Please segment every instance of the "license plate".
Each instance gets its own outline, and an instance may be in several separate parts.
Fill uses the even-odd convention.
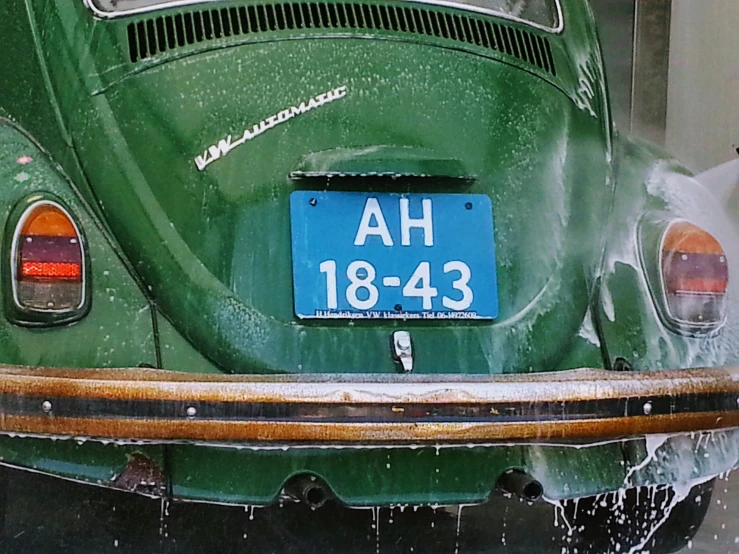
[[[299,318],[442,319],[494,319],[498,313],[497,287],[492,205],[488,196],[463,194],[410,194],[296,191],[290,195],[294,298],[294,311]]]

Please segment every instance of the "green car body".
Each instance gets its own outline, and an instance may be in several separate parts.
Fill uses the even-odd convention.
[[[588,496],[627,487],[704,481],[739,464],[739,278],[739,219],[731,206],[693,179],[685,168],[665,153],[615,132],[595,23],[586,0],[561,0],[561,28],[551,29],[461,6],[375,0],[315,2],[195,2],[111,15],[80,0],[18,0],[0,6],[6,48],[0,54],[0,214],[4,236],[0,358],[2,373],[0,460],[9,465],[152,495],[237,504],[272,503],[295,476],[312,475],[348,506],[484,502],[502,476],[513,469],[532,477],[552,501]],[[495,320],[300,320],[293,311],[290,193],[302,190],[413,194],[483,194],[494,206],[499,312]],[[87,261],[85,307],[59,322],[18,312],[11,294],[12,241],[22,212],[41,198],[66,208],[81,231]],[[659,296],[658,240],[671,221],[686,220],[714,235],[728,256],[725,318],[711,333],[686,332],[665,322]],[[412,335],[413,372],[403,375],[390,340],[401,329]],[[143,467],[148,478],[133,482],[127,474]],[[440,408],[412,417],[413,409],[431,404]]]

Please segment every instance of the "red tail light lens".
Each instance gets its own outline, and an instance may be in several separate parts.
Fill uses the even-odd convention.
[[[712,235],[700,228],[686,221],[678,221],[669,225],[663,235],[660,254],[660,265],[668,315],[676,323],[699,327],[717,328],[724,320],[726,313],[726,294],[729,276],[726,256],[720,244]]]
[[[31,205],[21,217],[16,228],[12,250],[13,295],[17,308],[38,312],[63,313],[81,309],[85,300],[85,269],[83,248],[80,234],[70,215],[58,204],[48,201],[42,201]]]

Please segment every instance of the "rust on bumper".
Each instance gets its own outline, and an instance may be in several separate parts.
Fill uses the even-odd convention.
[[[587,369],[550,373],[483,376],[437,375],[365,375],[245,376],[192,374],[158,370],[128,369],[94,370],[0,367],[0,432],[126,440],[291,443],[356,443],[467,442],[609,438],[739,427],[739,367],[626,373]]]

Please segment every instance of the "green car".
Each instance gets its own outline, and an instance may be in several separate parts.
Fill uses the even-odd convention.
[[[316,507],[331,499],[350,506],[475,504],[500,491],[557,504],[582,534],[599,518],[614,528],[641,510],[648,490],[664,495],[662,517],[633,541],[674,551],[694,534],[707,509],[714,477],[739,466],[739,190],[736,179],[709,186],[657,147],[621,135],[614,129],[596,26],[587,0],[17,0],[1,2],[0,25],[6,46],[0,54],[0,227],[2,231],[0,349],[0,461],[11,466],[152,496],[227,504],[264,505],[289,497]],[[594,508],[571,510],[573,498]],[[611,540],[598,530],[587,541]]]

